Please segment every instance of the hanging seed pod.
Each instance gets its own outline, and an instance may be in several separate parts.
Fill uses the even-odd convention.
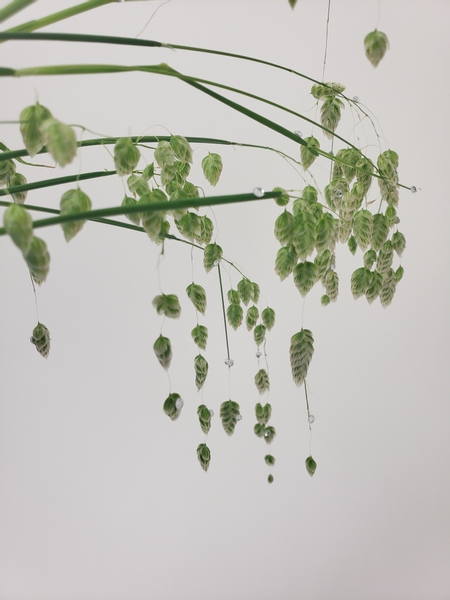
[[[134,225],[139,226],[141,221],[140,214],[136,212],[132,213],[125,214],[126,218],[134,224]],[[135,198],[133,198],[129,196],[125,196],[122,202],[121,206],[124,207],[128,207],[135,206],[138,204]]]
[[[44,325],[38,322],[37,326],[33,330],[32,335],[30,341],[36,348],[36,349],[43,357],[47,359],[50,351],[50,334],[48,328]]]
[[[166,370],[169,368],[172,358],[172,349],[170,340],[164,336],[160,335],[155,342],[153,348],[156,355],[162,367]]]
[[[45,107],[37,103],[24,109],[23,109],[20,115],[20,130],[24,144],[30,156],[33,157],[41,150],[44,144],[44,139],[40,127],[43,122],[52,118],[51,112]]]
[[[206,326],[198,325],[191,331],[191,335],[196,345],[202,350],[206,350],[207,341],[208,337],[208,330]]]
[[[266,426],[264,433],[264,439],[268,445],[269,444],[274,440],[274,439],[276,435],[276,431],[274,427],[272,426]]]
[[[50,256],[47,249],[46,243],[41,239],[35,236],[34,236],[31,241],[30,247],[28,251],[24,256],[33,279],[40,286],[45,280],[48,274],[50,265]]]
[[[140,158],[140,151],[130,138],[119,138],[114,147],[114,162],[117,174],[120,176],[129,175],[136,167]]]
[[[60,204],[61,215],[71,215],[86,212],[91,210],[92,204],[90,198],[78,188],[74,190],[69,190],[63,194]],[[69,242],[75,235],[81,231],[86,221],[83,220],[61,223],[66,241]]]
[[[197,412],[199,419],[200,425],[203,433],[208,434],[210,430],[211,426],[211,419],[212,417],[211,412],[207,407],[203,404],[198,407]]]
[[[42,123],[40,127],[41,132],[47,149],[58,165],[62,167],[72,162],[77,152],[77,140],[74,130],[69,126],[53,118],[49,118]]]
[[[209,448],[204,444],[200,444],[197,449],[197,456],[201,466],[206,473],[209,467],[211,455]]]
[[[299,332],[291,337],[290,354],[290,359],[293,379],[297,386],[301,385],[307,376],[308,368],[312,358],[314,350],[314,340],[311,330],[303,329]]]
[[[154,154],[155,159],[158,164],[161,168],[165,168],[167,166],[173,166],[175,159],[175,153],[168,141],[160,141]]]
[[[312,456],[310,456],[306,459],[305,463],[307,471],[311,477],[313,476],[316,470],[317,466],[317,465]]]
[[[13,160],[0,161],[0,186],[9,185],[9,181],[11,180],[14,175],[16,171],[16,166]]]
[[[4,211],[3,220],[6,231],[9,234],[13,241],[20,249],[26,255],[30,249],[31,243],[33,236],[33,227],[31,215],[29,213],[22,205],[12,204]]]
[[[10,188],[16,188],[27,184],[27,180],[25,176],[20,173],[16,172],[11,178],[8,182],[9,193],[10,193],[14,201],[19,204],[23,204],[25,202],[27,195],[27,190],[21,191],[14,191]]]
[[[174,294],[169,294],[167,295],[163,294],[155,297],[152,302],[158,313],[170,318],[179,318],[181,313],[181,307],[179,303],[178,297]]]
[[[222,422],[223,427],[226,433],[231,436],[234,432],[236,424],[239,419],[240,415],[240,409],[239,404],[230,400],[221,404],[220,410],[220,414]]]
[[[195,380],[198,391],[202,388],[207,377],[209,367],[208,363],[204,357],[200,354],[195,357],[194,362],[194,366],[196,378]]]
[[[366,36],[364,40],[364,44],[365,52],[366,56],[373,66],[376,67],[385,55],[386,51],[389,47],[389,42],[387,36],[383,33],[377,30],[375,30]]]
[[[213,153],[209,153],[202,161],[201,163],[204,176],[211,185],[214,186],[218,183],[223,168],[223,164],[220,155]]]
[[[179,394],[175,393],[171,393],[168,397],[164,403],[163,408],[164,411],[174,422],[179,416],[184,403]]]
[[[255,384],[260,394],[262,394],[270,389],[270,385],[269,378],[267,371],[264,369],[262,369],[258,371],[258,372],[255,376]]]

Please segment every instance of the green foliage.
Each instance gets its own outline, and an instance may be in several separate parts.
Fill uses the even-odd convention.
[[[265,461],[267,465],[271,466],[275,465],[276,460],[272,455],[268,454],[265,457]]]
[[[246,317],[246,326],[249,331],[254,327],[259,317],[259,311],[256,306],[252,306],[247,310]]]
[[[207,245],[204,249],[204,255],[203,262],[206,272],[209,272],[214,266],[218,265],[222,257],[223,252],[221,247],[217,243],[213,243]]]
[[[202,468],[206,473],[208,469],[210,462],[211,454],[209,449],[206,445],[206,444],[203,443],[198,446],[197,451],[197,456],[200,464]]]
[[[255,376],[255,384],[260,394],[262,394],[270,389],[270,385],[269,378],[267,371],[264,369],[262,369],[258,371],[258,372]]]
[[[172,421],[175,421],[179,416],[184,403],[179,394],[175,393],[171,393],[165,401],[163,407],[163,409],[166,415],[169,416]]]
[[[37,102],[36,104],[23,109],[20,115],[20,130],[23,140],[25,146],[29,155],[33,157],[41,150],[44,145],[44,138],[41,131],[41,125],[47,120],[52,118],[51,112],[46,108]]]
[[[27,180],[25,176],[20,173],[16,172],[8,181],[8,187],[11,188],[18,186],[22,186],[27,184]],[[26,190],[19,192],[11,192],[11,195],[14,201],[19,204],[23,204],[25,202],[28,192]]]
[[[208,434],[210,430],[211,426],[211,421],[212,415],[210,409],[207,408],[206,405],[203,404],[198,407],[197,412],[201,428],[204,434]]]
[[[307,261],[299,263],[294,270],[294,282],[302,297],[306,296],[306,295],[318,280],[316,267],[314,263]]]
[[[279,215],[275,222],[275,226],[274,230],[275,236],[279,242],[283,245],[287,244],[292,242],[293,238],[294,226],[294,216],[290,212],[285,210],[284,212]]]
[[[114,149],[114,162],[117,174],[120,176],[129,175],[136,167],[140,158],[140,152],[136,145],[132,142],[130,138],[121,138],[117,140]]]
[[[229,400],[221,404],[220,411],[220,415],[222,422],[223,427],[226,433],[231,436],[234,432],[237,421],[240,420],[240,408],[238,403]]]
[[[230,304],[227,309],[226,313],[228,322],[235,331],[242,323],[243,319],[243,308],[238,304]]]
[[[280,248],[277,254],[275,264],[275,271],[282,281],[291,274],[295,267],[297,263],[298,258],[293,244],[289,244],[281,248]]]
[[[206,307],[207,306],[206,293],[204,288],[198,284],[192,283],[186,289],[186,293],[196,309],[198,311],[203,315],[205,315]]]
[[[70,127],[53,118],[50,118],[41,123],[40,129],[46,148],[59,166],[63,167],[72,162],[77,152],[77,142],[74,130]]]
[[[259,346],[264,342],[266,331],[266,327],[262,324],[260,324],[255,327],[253,332],[254,336],[254,340],[257,346]]]
[[[207,341],[208,337],[208,330],[206,326],[202,325],[198,325],[191,331],[191,335],[196,345],[202,350],[206,350]]]
[[[33,330],[32,335],[30,339],[31,343],[35,346],[40,355],[47,359],[50,351],[50,333],[47,327],[41,323],[38,322],[37,326]]]
[[[73,190],[69,190],[63,194],[60,203],[60,209],[61,215],[69,215],[81,213],[91,210],[92,204],[90,198],[78,188]],[[84,220],[77,220],[79,221],[63,222],[61,226],[63,230],[66,241],[69,242],[83,227],[86,221]]]
[[[263,323],[267,330],[271,330],[275,323],[275,312],[272,308],[268,307],[267,307],[262,311],[261,316]]]
[[[207,376],[209,367],[208,363],[204,357],[200,354],[195,357],[194,362],[194,366],[196,378],[195,380],[198,391],[203,387],[205,381]]]
[[[290,360],[293,379],[296,385],[299,386],[303,383],[307,375],[309,365],[311,361],[314,351],[314,341],[312,332],[306,329],[303,329],[291,337],[290,352]]]
[[[376,67],[385,55],[386,51],[389,47],[389,42],[387,36],[383,33],[375,29],[375,30],[367,35],[364,40],[364,47],[366,56],[373,66]]]
[[[33,236],[28,252],[24,256],[34,282],[40,285],[45,281],[49,271],[50,265],[50,255],[47,249],[46,243],[41,239],[35,236]]]
[[[315,137],[311,136],[304,139],[308,146],[301,145],[300,149],[301,163],[303,168],[305,171],[309,169],[317,157],[319,153],[316,151],[320,149],[320,143]]]
[[[255,406],[255,413],[258,423],[265,426],[270,421],[272,409],[270,404],[266,404],[263,406],[258,402]]]
[[[24,207],[18,204],[11,204],[4,213],[3,217],[3,221],[6,231],[18,248],[25,254],[29,251],[33,235],[33,227],[31,215],[29,213]]]
[[[181,309],[178,298],[175,294],[162,294],[155,297],[152,302],[158,313],[170,318],[179,318],[181,313]]]
[[[312,457],[313,456],[309,456],[305,461],[306,469],[309,475],[312,477],[316,471],[317,465],[315,461]]]
[[[169,338],[160,335],[155,342],[153,348],[156,355],[162,367],[166,370],[169,368],[172,358],[172,347]]]
[[[214,153],[210,153],[202,160],[202,167],[203,173],[208,182],[214,187],[218,182],[223,169],[223,164],[220,155]]]

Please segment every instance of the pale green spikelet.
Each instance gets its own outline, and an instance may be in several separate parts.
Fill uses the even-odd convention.
[[[331,268],[334,263],[335,258],[333,253],[328,249],[323,252],[315,257],[314,262],[316,273],[317,280],[322,279],[326,272]]]
[[[276,435],[276,431],[274,427],[272,426],[266,426],[264,432],[263,437],[267,444],[271,444],[274,439]]]
[[[348,183],[344,177],[339,179],[334,179],[325,187],[324,192],[325,198],[329,207],[333,210],[340,210],[344,197],[349,191],[349,187]]]
[[[203,315],[205,315],[206,307],[207,306],[206,293],[204,288],[198,284],[192,283],[186,289],[186,293],[196,309]]]
[[[222,160],[219,154],[213,153],[209,153],[202,161],[201,165],[202,165],[203,174],[207,180],[212,186],[216,186],[218,182],[223,169],[223,165]]]
[[[316,220],[313,215],[307,212],[300,212],[295,218],[295,222],[293,234],[293,243],[297,255],[302,261],[314,251],[316,239]]]
[[[282,196],[275,198],[274,199],[277,205],[281,206],[285,206],[289,203],[290,199],[289,195],[285,189],[280,187],[277,187],[273,188],[274,193],[275,192],[281,192]]]
[[[377,260],[376,269],[379,273],[383,275],[388,272],[392,265],[394,252],[393,245],[391,241],[387,240],[383,245],[380,250],[378,254]]]
[[[116,171],[119,176],[129,175],[136,167],[140,158],[140,151],[130,138],[119,138],[116,142],[114,148],[114,162]]]
[[[33,330],[32,335],[30,341],[36,348],[40,355],[47,359],[50,351],[50,333],[47,327],[41,323],[38,322],[37,326]]]
[[[163,409],[166,415],[169,416],[172,421],[175,421],[179,416],[184,403],[179,394],[175,393],[171,393],[165,401],[163,405]]]
[[[157,147],[154,153],[154,157],[156,161],[161,168],[164,168],[168,166],[173,166],[175,161],[175,153],[172,147],[168,141],[163,140],[159,142]]]
[[[294,274],[294,283],[299,291],[302,297],[306,296],[306,295],[311,289],[318,280],[316,267],[314,263],[307,261],[301,262],[295,267],[293,274]]]
[[[400,258],[406,246],[406,241],[405,236],[400,232],[398,231],[393,234],[392,239],[392,247]]]
[[[181,313],[181,307],[178,298],[175,294],[162,294],[157,296],[153,299],[152,304],[156,309],[158,314],[162,314],[170,318],[179,318]]]
[[[339,289],[339,278],[337,272],[330,269],[326,274],[322,280],[327,295],[332,302],[334,302],[337,300]]]
[[[305,461],[306,471],[307,469],[308,474],[312,477],[316,471],[317,465],[315,461],[312,456],[309,456]]]
[[[185,163],[192,163],[192,149],[187,139],[182,136],[175,135],[170,137],[170,145],[174,152],[176,157],[180,162]]]
[[[205,406],[207,405],[201,404],[197,410],[197,414],[199,418],[200,426],[204,434],[208,434],[210,430],[211,426],[211,417],[212,419],[211,411]]]
[[[270,389],[270,385],[269,378],[267,371],[264,369],[260,369],[255,376],[255,384],[260,394],[262,394]]]
[[[195,382],[198,390],[200,390],[203,386],[207,377],[209,367],[208,363],[204,357],[200,354],[195,357],[194,362],[194,368],[196,377]]]
[[[153,348],[157,358],[163,368],[166,370],[170,367],[170,365],[172,358],[172,347],[169,338],[160,335],[155,342]]]
[[[344,106],[343,102],[338,98],[334,96],[327,96],[324,101],[321,108],[321,123],[328,131],[324,131],[324,135],[330,139],[334,136],[331,134],[335,131],[339,123],[341,116],[341,110]]]
[[[162,210],[151,210],[148,208],[139,214],[142,221],[142,226],[151,240],[158,243],[160,234],[166,214],[166,211]],[[156,188],[141,196],[138,202],[139,205],[147,205],[158,204],[162,202],[166,203],[168,200],[166,194],[161,190]]]
[[[381,304],[383,307],[387,307],[391,303],[393,298],[395,294],[397,281],[396,274],[393,270],[394,269],[390,269],[384,276],[383,280],[383,284],[379,295]]]
[[[241,299],[237,290],[231,289],[227,292],[227,297],[230,304],[235,304],[239,305],[241,303]]]
[[[389,227],[392,228],[397,222],[397,212],[394,206],[388,206],[386,209],[385,214]]]
[[[257,283],[253,282],[252,281],[252,286],[253,290],[252,293],[251,298],[254,303],[258,303],[260,295],[260,287]]]
[[[331,301],[328,295],[327,296],[326,294],[321,297],[321,303],[324,307],[325,306],[329,305]]]
[[[193,242],[200,234],[200,223],[201,217],[193,212],[187,211],[180,219],[175,222],[178,229],[181,234],[186,238]]]
[[[217,265],[220,261],[222,257],[223,253],[222,249],[217,243],[212,243],[205,246],[204,251],[204,255],[203,262],[206,272],[210,272],[213,267]]]
[[[349,249],[352,255],[355,255],[358,247],[358,245],[354,236],[350,236],[347,243]]]
[[[230,304],[227,309],[226,314],[228,322],[233,329],[235,330],[242,324],[243,320],[243,309],[240,305],[236,304]]]
[[[68,125],[64,124],[54,118],[50,118],[41,123],[40,128],[46,148],[59,166],[63,167],[68,164],[71,163],[77,152],[77,140],[74,130]]]
[[[377,257],[377,253],[372,249],[368,249],[365,253],[363,257],[364,265],[365,268],[370,270],[376,261]]]
[[[309,169],[318,156],[318,151],[320,148],[320,143],[315,137],[311,136],[304,139],[307,144],[307,146],[301,145],[300,150],[301,162],[302,166],[305,171]]]
[[[201,443],[197,448],[197,455],[200,465],[205,472],[207,472],[210,464],[211,455],[210,450],[206,445],[207,444]]]
[[[237,286],[237,290],[240,298],[245,305],[248,305],[249,301],[253,298],[253,284],[246,278],[244,278],[238,282]]]
[[[267,480],[269,484],[273,483],[274,479],[273,475],[271,474],[269,474]]]
[[[213,223],[209,217],[205,216],[200,216],[200,229],[198,234],[196,238],[197,243],[202,244],[209,244],[212,238],[213,233],[214,229]]]
[[[265,424],[257,423],[254,427],[254,433],[259,437],[263,437],[265,432],[266,426]]]
[[[271,455],[269,454],[265,456],[265,461],[267,465],[271,466],[275,465],[276,459]]]
[[[41,239],[35,236],[33,236],[28,252],[24,256],[32,277],[35,282],[40,285],[45,281],[49,271],[50,265],[50,256],[45,242]]]
[[[404,272],[404,268],[401,266],[399,266],[395,273],[396,282],[398,283],[403,278]]]
[[[208,330],[206,326],[202,325],[196,325],[191,332],[191,336],[196,345],[202,350],[206,350],[208,335]]]
[[[136,212],[132,213],[125,214],[126,218],[131,221],[134,225],[139,226],[141,221],[140,214]],[[135,206],[138,204],[135,198],[133,198],[129,196],[124,196],[124,198],[121,205],[124,207],[128,207]]]
[[[234,432],[236,424],[240,415],[240,408],[238,403],[229,400],[221,404],[220,411],[220,416],[222,421],[222,425],[226,433],[231,436]]]
[[[20,130],[24,144],[30,156],[33,157],[41,150],[44,144],[44,139],[40,127],[43,122],[53,117],[52,116],[51,112],[45,107],[37,103],[24,109],[23,109],[20,115]]]
[[[136,174],[131,174],[127,179],[127,185],[130,192],[135,196],[141,197],[151,192],[148,184],[148,180],[145,178]]]
[[[275,264],[275,271],[282,281],[291,274],[295,267],[297,263],[298,258],[293,244],[289,244],[281,248],[280,248],[277,254]]]
[[[169,221],[165,220],[164,220],[161,227],[160,231],[155,241],[156,244],[162,244],[166,238],[168,233],[170,229],[170,225]]]
[[[60,203],[60,213],[62,216],[83,213],[91,210],[92,204],[90,198],[78,188],[73,190],[69,190],[63,194]],[[75,235],[81,231],[86,221],[84,220],[80,220],[78,221],[71,221],[61,224],[66,241],[69,242]]]
[[[351,279],[351,290],[354,297],[356,299],[365,294],[370,287],[372,283],[373,274],[368,268],[362,267],[353,272]]]
[[[6,160],[0,162],[0,186],[9,185],[9,182],[13,177],[16,171],[16,166],[13,160]]]
[[[3,221],[6,231],[18,248],[26,255],[30,248],[33,236],[33,225],[31,215],[24,207],[19,204],[11,204],[5,211],[3,215]]]
[[[376,67],[385,55],[386,51],[389,47],[389,42],[387,36],[383,33],[375,29],[375,30],[367,35],[364,40],[364,44],[365,52],[366,56],[372,65]]]
[[[318,198],[318,190],[313,186],[309,185],[302,189],[302,194],[301,198],[305,201],[304,202],[308,204],[316,202]]]
[[[292,242],[293,238],[294,224],[294,216],[290,212],[285,210],[275,221],[274,234],[278,241],[283,245],[287,244]]]
[[[155,170],[154,166],[154,162],[152,162],[145,167],[142,173],[142,178],[148,181],[149,180],[153,177],[154,177]]]
[[[256,323],[259,317],[259,311],[257,307],[256,306],[252,306],[247,310],[246,317],[246,326],[248,331],[252,330]]]
[[[289,5],[290,5],[293,10],[297,2],[297,0],[287,0],[289,1]]]
[[[266,329],[270,331],[274,325],[275,323],[275,312],[272,308],[268,307],[267,307],[262,311],[261,316],[261,318]]]
[[[336,239],[336,227],[337,221],[331,213],[324,213],[316,224],[315,245],[318,255],[328,249],[332,251],[334,250]]]
[[[380,213],[373,215],[371,240],[370,242],[372,249],[378,252],[386,240],[389,233],[389,225],[385,215]]]
[[[303,328],[301,331],[291,337],[290,350],[290,360],[293,379],[296,385],[299,386],[303,383],[307,375],[308,370],[314,351],[314,339],[311,331]]]
[[[267,403],[263,406],[258,402],[255,406],[255,415],[257,419],[258,423],[265,426],[269,421],[271,417],[272,409],[271,405]],[[264,392],[259,392],[262,393]]]
[[[16,172],[8,181],[8,188],[15,188],[21,186],[27,185],[27,179],[23,174]],[[27,190],[19,191],[13,191],[10,189],[8,190],[12,197],[15,203],[22,204],[25,202],[27,195]]]
[[[383,275],[376,270],[372,272],[372,276],[370,284],[365,293],[366,298],[369,304],[370,304],[378,297],[383,285]]]
[[[259,324],[253,329],[254,340],[257,346],[260,346],[264,341],[265,340],[266,328],[263,324]]]

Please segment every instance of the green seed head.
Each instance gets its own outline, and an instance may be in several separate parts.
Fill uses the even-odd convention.
[[[25,255],[30,249],[31,243],[33,236],[33,228],[31,216],[25,208],[18,204],[11,204],[6,210],[3,217],[5,229],[15,243]]]

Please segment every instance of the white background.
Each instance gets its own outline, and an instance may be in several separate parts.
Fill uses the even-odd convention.
[[[269,450],[278,460],[271,472],[264,463],[267,445],[253,434],[254,404],[261,399],[252,381],[258,367],[252,335],[241,329],[229,336],[234,364],[229,383],[217,272],[204,273],[201,253],[182,244],[168,243],[157,274],[159,249],[143,234],[90,223],[67,245],[60,228],[39,230],[53,257],[48,281],[37,291],[39,318],[51,331],[52,347],[46,362],[28,341],[37,320],[33,292],[23,258],[7,237],[0,239],[1,326],[0,465],[0,600],[173,600],[443,600],[450,597],[449,485],[449,295],[448,110],[449,74],[448,2],[435,0],[379,1],[334,0],[331,5],[325,81],[340,81],[376,115],[383,150],[390,147],[399,153],[401,182],[419,188],[417,195],[402,189],[398,215],[408,244],[402,260],[405,274],[390,308],[351,298],[350,275],[363,262],[360,250],[354,258],[343,246],[336,255],[342,290],[337,303],[322,308],[320,283],[303,302],[290,277],[281,284],[272,267],[279,245],[273,235],[273,223],[282,210],[272,200],[214,210],[218,244],[262,290],[261,305],[275,308],[278,322],[267,338],[275,439]],[[2,79],[1,119],[11,121],[37,99],[64,122],[82,125],[103,135],[175,134],[213,137],[274,147],[298,158],[297,145],[177,81],[143,73],[108,76]],[[300,0],[292,12],[286,0],[173,0],[160,8],[140,37],[241,53],[280,63],[320,80],[322,75],[328,2]],[[181,71],[245,89],[317,119],[318,114],[306,80],[260,65],[189,52],[76,44],[8,42],[0,46],[0,64],[14,68],[63,63],[167,64]],[[281,187],[302,191],[304,174],[270,151],[196,145],[191,180],[211,195]],[[54,30],[136,37],[160,3],[152,2],[113,4],[48,28]],[[211,334],[205,354],[211,369],[202,394],[196,392],[192,363],[197,350],[189,335],[197,316],[184,291],[193,278],[207,289],[208,307],[204,320]],[[315,352],[308,376],[311,408],[316,418],[310,440],[303,391],[292,383],[288,358],[289,338],[303,326],[314,332]],[[376,156],[378,142],[368,121],[360,124],[347,105],[339,133]],[[116,177],[81,184],[96,208],[120,204],[125,189]],[[213,456],[207,475],[196,459],[196,446],[204,440],[195,411],[202,401],[217,412],[207,442]],[[376,70],[364,57],[363,38],[377,26],[388,35],[392,46]],[[86,149],[63,174],[114,168],[112,159],[104,149]],[[231,94],[232,98],[305,135],[319,132],[297,118]],[[151,301],[161,291],[179,294],[183,316],[177,322],[157,316]],[[218,417],[220,404],[230,397],[240,404],[243,417],[231,439],[225,435]],[[221,152],[225,169],[216,189],[204,181],[199,164],[208,150]],[[65,0],[42,0],[5,24],[5,28],[73,4]],[[174,352],[169,381],[151,349],[161,331],[172,340]],[[171,388],[186,400],[180,419],[172,423],[161,407]],[[57,207],[66,186],[30,193],[27,202]],[[12,148],[23,148],[17,125],[1,125],[1,140]],[[329,164],[323,159],[312,169],[322,189],[328,180]],[[30,181],[56,176],[59,171],[20,168]],[[303,464],[310,451],[319,465],[311,480]],[[223,280],[235,287],[240,277],[232,268]],[[141,166],[153,159],[149,150]]]

